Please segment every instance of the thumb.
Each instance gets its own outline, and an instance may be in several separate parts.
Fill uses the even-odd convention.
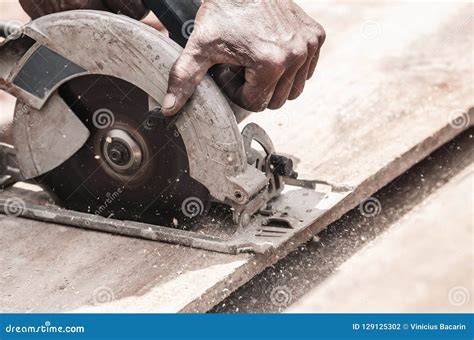
[[[212,65],[211,61],[208,58],[197,52],[197,49],[189,48],[188,47],[190,40],[188,44],[172,67],[169,76],[168,89],[162,105],[162,114],[168,116],[176,114],[186,103],[190,97],[191,97],[200,81],[204,78],[208,70]]]

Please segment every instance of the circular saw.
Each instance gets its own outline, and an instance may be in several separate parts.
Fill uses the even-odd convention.
[[[234,113],[224,95],[209,76],[203,80],[190,100],[175,117],[161,116],[161,104],[166,93],[169,71],[182,50],[176,42],[143,23],[123,16],[97,11],[80,10],[53,14],[35,20],[8,36],[0,48],[0,87],[18,98],[13,125],[14,147],[16,151],[17,177],[22,180],[34,180],[53,194],[62,206],[68,209],[115,219],[166,225],[170,225],[206,214],[213,202],[229,207],[235,224],[247,225],[254,214],[264,208],[271,199],[279,195],[283,188],[282,176],[296,178],[291,160],[276,154],[272,142],[263,129],[251,123],[240,133]],[[179,34],[183,24],[195,15],[198,5],[185,5],[187,11],[171,8],[169,2],[163,1],[153,8],[170,32],[170,37],[183,46],[187,41]]]
[[[82,10],[58,13],[39,18],[22,27],[0,23],[0,31],[8,35],[0,45],[0,88],[18,98],[11,130],[14,145],[0,143],[0,190],[0,212],[11,218],[22,217],[56,224],[165,242],[231,254],[246,252],[264,253],[288,244],[314,232],[315,221],[348,195],[352,188],[318,181],[298,179],[290,158],[277,154],[270,138],[260,126],[250,123],[239,132],[237,115],[210,76],[205,77],[183,109],[172,118],[161,115],[161,104],[166,93],[170,69],[185,45],[190,26],[200,5],[200,1],[143,0],[168,29],[169,37],[136,20],[105,12]],[[52,206],[43,199],[32,199],[32,191],[21,191],[24,182],[31,182],[44,188],[58,202]]]

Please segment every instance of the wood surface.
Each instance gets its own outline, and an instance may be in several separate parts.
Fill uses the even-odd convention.
[[[314,289],[286,311],[296,313],[473,313],[474,303],[471,298],[474,288],[472,283],[474,250],[472,243],[474,233],[473,228],[473,203],[472,190],[474,183],[474,166],[471,164],[433,194],[417,205],[386,232],[376,239],[339,267],[336,273],[325,282]]]

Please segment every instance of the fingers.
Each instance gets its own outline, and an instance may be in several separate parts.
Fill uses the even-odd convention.
[[[278,109],[284,105],[288,98],[294,86],[294,82],[301,69],[304,65],[308,57],[308,52],[305,46],[297,52],[293,52],[290,56],[286,66],[286,70],[280,79],[277,84],[271,100],[269,103],[268,108],[273,110]]]
[[[243,108],[250,111],[257,112],[263,111],[267,108],[272,109],[278,109],[287,101],[293,88],[295,79],[302,67],[305,67],[308,57],[306,48],[300,48],[295,52],[275,58],[269,58],[258,60],[253,67],[250,66],[246,68],[230,65],[224,65],[216,66],[213,70],[214,78],[218,84],[231,100]],[[309,61],[306,68],[305,77],[309,66]]]
[[[245,82],[245,68],[240,66],[224,64],[225,65],[218,65],[214,66],[211,70],[211,75],[222,91],[226,93],[229,98],[233,98],[235,95],[238,89],[242,87]]]
[[[272,99],[278,82],[285,70],[284,63],[266,62],[257,64],[255,68],[232,65],[216,65],[211,70],[211,74],[219,86],[234,103],[249,111],[258,112],[265,110]],[[200,81],[204,78],[210,67],[217,63],[236,62],[226,55],[214,56],[212,61],[203,57],[200,53],[187,52],[188,44],[183,54],[176,62],[172,68],[170,75],[168,92],[163,102],[162,111],[163,115],[172,115],[178,112],[192,95]],[[291,89],[291,84],[282,85],[282,92],[286,99]]]
[[[265,110],[273,96],[277,83],[281,76],[285,72],[283,65],[279,63],[270,62],[263,66],[255,68],[245,68],[245,82],[232,93],[228,93],[229,97],[238,105],[247,110],[255,112],[259,112]]]
[[[315,71],[316,66],[318,62],[321,48],[323,45],[326,39],[326,33],[322,26],[318,24],[317,27],[317,48],[313,57],[310,64],[307,76],[307,79],[310,79],[313,75]]]
[[[267,108],[274,110],[283,106],[287,100],[293,100],[300,96],[303,91],[306,82],[314,73],[319,57],[319,51],[325,39],[325,33],[322,27],[318,26],[317,34],[309,40],[306,47],[302,48],[296,48],[276,62],[270,62],[270,67],[265,67],[261,69],[254,68],[266,74],[262,75],[257,73],[253,75],[254,81],[256,78],[256,83],[252,85],[246,75],[246,81],[241,87],[240,92],[235,93],[234,97],[230,96],[237,104],[248,110],[256,112],[261,111]],[[235,77],[227,80],[229,85],[225,89],[228,94],[234,90],[239,83]],[[259,91],[259,89],[267,89],[267,91]],[[231,78],[228,74],[227,78]]]
[[[294,83],[290,93],[288,97],[289,100],[293,100],[300,96],[304,89],[306,81],[309,77],[309,72],[313,63],[315,68],[316,64],[313,60],[315,60],[315,54],[319,54],[318,43],[309,45],[308,52],[308,56],[301,68],[298,71],[295,77]],[[317,58],[316,61],[317,63]]]
[[[219,86],[234,103],[247,110],[255,112],[263,111],[269,104],[273,96],[278,81],[285,70],[282,65],[275,62],[266,62],[265,66],[261,63],[257,63],[255,68],[249,67],[245,68],[241,66],[233,65],[218,65],[212,68],[212,76]],[[229,62],[229,58],[223,56],[222,60]]]
[[[208,58],[203,57],[201,53],[191,47],[186,46],[186,48],[173,65],[169,75],[168,89],[162,104],[162,113],[167,116],[176,114],[184,105],[194,92],[197,86],[204,77],[209,69],[212,65]]]
[[[315,71],[319,59],[320,51],[321,50],[318,50],[312,59],[310,65],[307,76],[307,79],[310,79],[313,75]]]

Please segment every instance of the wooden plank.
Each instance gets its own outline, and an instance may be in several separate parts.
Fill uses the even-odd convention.
[[[474,168],[471,164],[433,194],[416,206],[387,231],[338,268],[330,278],[314,289],[289,308],[287,312],[306,313],[336,313],[340,312],[351,313],[469,313],[473,311],[474,303],[470,297],[474,294],[472,283],[472,266],[474,255],[472,244],[473,236],[473,205],[472,190],[474,183]]]
[[[311,227],[311,231],[302,233],[273,253],[259,256],[248,255],[230,256],[163,244],[65,228],[23,220],[0,217],[0,287],[2,291],[0,306],[1,311],[39,311],[201,312],[209,309],[270,264],[275,262],[391,180],[468,126],[454,128],[450,123],[452,115],[465,113],[464,118],[473,122],[473,102],[472,59],[473,35],[472,4],[458,3],[419,4],[403,3],[319,3],[307,1],[302,5],[325,26],[328,36],[316,77],[310,82],[301,98],[285,106],[281,111],[252,115],[249,120],[257,122],[269,132],[279,151],[294,155],[300,159],[298,169],[305,178],[316,178],[354,186],[355,190]]]

